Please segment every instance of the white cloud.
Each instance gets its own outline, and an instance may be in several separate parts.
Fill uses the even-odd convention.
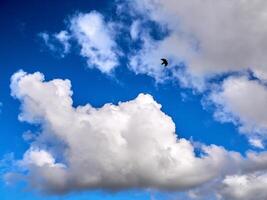
[[[24,178],[33,189],[50,194],[59,194],[78,190],[95,189],[121,190],[131,188],[154,188],[162,190],[169,189],[177,191],[189,191],[189,197],[194,199],[207,197],[212,194],[222,199],[233,200],[251,200],[256,193],[257,200],[264,199],[266,195],[264,188],[266,182],[267,156],[266,152],[259,153],[247,152],[245,158],[236,152],[227,151],[221,147],[213,145],[208,146],[202,145],[200,158],[194,154],[196,147],[187,140],[176,136],[173,120],[161,111],[161,106],[149,94],[140,94],[137,98],[127,102],[121,102],[117,105],[107,104],[100,108],[94,108],[88,104],[83,106],[73,107],[71,85],[69,80],[56,79],[45,82],[44,75],[38,72],[30,75],[20,70],[11,77],[11,95],[21,101],[21,112],[18,119],[29,123],[40,125],[41,133],[30,138],[32,142],[29,149],[24,153],[22,160],[17,161],[18,167],[26,174]],[[12,172],[5,174],[8,182],[17,178],[22,179],[17,173]],[[246,82],[250,81],[242,77],[238,77]]]
[[[267,193],[266,189],[267,185],[267,173],[262,173],[264,174],[252,174],[240,175],[230,176],[226,177],[223,181],[223,185],[222,190],[220,193],[221,194],[221,198],[227,200],[259,200],[266,199],[267,197]]]
[[[99,13],[93,10],[92,12],[84,14],[81,13],[71,19],[70,29],[74,38],[75,38],[81,47],[81,55],[87,59],[88,67],[92,68],[94,67],[98,68],[101,72],[106,73],[110,73],[114,68],[118,66],[118,49],[117,45],[115,41],[115,31],[112,27],[112,23],[106,22],[103,16]]]
[[[260,139],[250,138],[249,141],[250,144],[255,147],[262,149],[264,149],[264,145],[262,140]]]
[[[58,33],[54,34],[54,36],[63,46],[63,54],[65,54],[69,53],[71,45],[70,45],[69,41],[71,37],[67,31],[61,31]]]
[[[70,41],[71,37],[67,31],[61,31],[58,33],[54,33],[56,34],[51,35],[45,32],[41,33],[39,33],[39,37],[44,41],[44,43],[48,48],[48,49],[52,51],[52,52],[59,53],[61,57],[63,57],[70,52],[70,46],[71,48]]]
[[[21,113],[18,119],[33,124],[40,124],[42,131],[32,143],[30,148],[19,163],[23,163],[23,168],[27,173],[26,179],[33,188],[48,193],[62,193],[76,190],[100,188],[107,189],[144,188],[151,188],[181,190],[198,186],[222,174],[235,172],[237,163],[242,162],[243,158],[236,152],[228,152],[222,148],[214,145],[202,147],[202,157],[195,156],[193,145],[187,140],[182,138],[178,139],[175,133],[175,126],[171,118],[161,111],[161,106],[150,95],[140,94],[136,99],[116,105],[106,104],[102,107],[97,109],[88,104],[84,106],[72,107],[72,94],[70,81],[58,79],[45,82],[43,74],[39,73],[29,74],[21,71],[14,74],[11,79],[12,96],[21,101]],[[9,174],[9,178],[13,176]]]
[[[130,28],[130,33],[131,37],[133,40],[137,40],[139,36],[140,30],[141,32],[140,27],[141,29],[140,25],[140,21],[139,20],[135,20],[132,24]]]
[[[52,155],[48,152],[44,150],[41,150],[32,148],[25,152],[23,159],[20,163],[21,166],[28,166],[26,167],[33,165],[39,167],[45,166],[52,167],[64,167],[64,165],[60,164],[55,164],[55,160]]]
[[[246,133],[250,139],[251,144],[258,147],[263,147],[261,139],[265,139],[267,136],[267,116],[266,112],[267,104],[266,100],[267,98],[267,90],[266,86],[262,84],[257,80],[249,80],[246,76],[238,77],[234,77],[234,76],[224,80],[221,87],[217,90],[213,90],[208,99],[216,105],[215,118],[224,122],[232,122],[239,126],[240,132]]]
[[[169,78],[166,72],[170,68],[164,68],[161,64],[160,58],[167,58],[169,62],[169,66],[173,66],[178,64],[184,61],[182,54],[187,54],[187,52],[191,50],[188,44],[178,38],[174,35],[167,38],[161,41],[157,41],[152,38],[146,32],[139,35],[143,43],[142,49],[138,51],[130,56],[130,61],[129,66],[131,70],[138,74],[146,74],[155,78],[156,81],[161,82]],[[176,71],[176,76],[178,76],[178,71]]]
[[[87,66],[90,68],[97,68],[102,72],[108,74],[112,73],[119,64],[119,57],[120,53],[119,48],[116,42],[116,31],[118,31],[118,27],[117,24],[111,21],[106,21],[103,15],[96,11],[92,11],[88,13],[79,13],[73,16],[68,20],[68,24],[66,29],[54,34],[49,34],[45,32],[38,34],[42,38],[46,45],[51,51],[60,53],[62,57],[69,53],[71,49],[71,42],[77,42],[80,48],[80,55],[85,58],[87,62]]]
[[[44,33],[39,33],[38,36],[43,40],[45,44],[49,49],[49,50],[54,51],[56,51],[56,47],[50,42],[50,35],[48,33],[42,32]]]
[[[70,40],[71,38],[68,32],[66,31],[61,31],[58,33],[54,33],[56,34],[51,35],[45,32],[39,34],[38,36],[43,40],[46,47],[48,47],[49,50],[56,53],[59,53],[61,57],[63,57],[70,52]]]

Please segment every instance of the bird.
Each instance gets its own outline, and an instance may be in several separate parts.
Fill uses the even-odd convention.
[[[165,66],[165,68],[168,64],[168,63],[167,59],[163,58],[160,60],[162,60],[162,64],[160,64]]]

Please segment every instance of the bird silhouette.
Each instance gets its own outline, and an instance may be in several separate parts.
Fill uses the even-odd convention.
[[[168,64],[168,63],[167,59],[163,58],[160,60],[162,60],[162,64],[160,64],[165,66],[165,68]]]

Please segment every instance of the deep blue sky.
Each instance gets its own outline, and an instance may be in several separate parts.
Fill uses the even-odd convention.
[[[140,93],[148,93],[152,95],[158,103],[162,104],[162,109],[167,115],[171,116],[176,125],[176,129],[179,136],[208,144],[212,144],[221,145],[230,150],[234,150],[243,153],[249,148],[245,137],[237,133],[236,128],[231,124],[222,124],[213,120],[212,113],[203,109],[200,102],[201,97],[197,95],[193,95],[191,91],[179,88],[178,84],[169,82],[157,85],[152,78],[144,75],[136,75],[127,69],[126,64],[122,62],[120,67],[116,70],[115,77],[104,75],[95,69],[87,69],[85,60],[78,55],[75,51],[63,58],[48,50],[38,37],[38,33],[45,31],[53,33],[58,31],[64,29],[65,25],[64,21],[76,12],[88,12],[92,10],[96,10],[108,16],[113,16],[113,2],[100,0],[94,1],[87,1],[83,0],[77,1],[45,1],[31,0],[27,1],[11,0],[1,0],[0,3],[0,77],[0,102],[2,102],[0,117],[0,139],[1,143],[0,148],[0,156],[2,157],[9,153],[14,153],[15,158],[19,159],[29,146],[22,138],[22,134],[28,130],[37,129],[27,124],[19,122],[17,118],[20,104],[10,96],[10,89],[9,87],[11,75],[20,69],[30,73],[37,71],[43,72],[47,80],[55,78],[69,79],[72,84],[74,106],[89,103],[96,107],[99,107],[108,102],[116,103],[133,99]],[[129,192],[114,194],[95,192],[89,192],[81,194],[74,194],[69,197],[56,197],[51,199],[121,199],[127,197],[127,199],[150,199],[149,192]],[[27,199],[50,199],[48,197],[34,196],[36,195],[20,186],[6,186],[2,180],[0,186],[0,200]],[[187,94],[187,98],[183,100],[181,93]]]

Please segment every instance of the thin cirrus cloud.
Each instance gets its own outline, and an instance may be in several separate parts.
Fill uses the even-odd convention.
[[[95,108],[88,104],[81,106],[73,107],[71,84],[69,80],[56,79],[46,82],[43,74],[39,72],[28,74],[20,70],[11,77],[11,95],[21,102],[21,112],[18,120],[40,126],[42,131],[32,139],[30,147],[24,154],[23,159],[15,161],[18,171],[11,171],[5,175],[6,181],[13,180],[17,177],[27,182],[32,189],[48,194],[62,194],[75,191],[95,189],[116,190],[121,190],[133,188],[139,188],[143,189],[152,188],[163,190],[186,191],[193,190],[215,180],[218,185],[213,192],[221,196],[235,196],[235,179],[239,180],[238,177],[250,177],[247,184],[253,184],[253,176],[263,181],[267,167],[267,152],[258,153],[248,152],[245,157],[236,152],[227,151],[222,147],[214,145],[197,147],[201,152],[199,156],[195,155],[196,146],[191,142],[182,138],[177,138],[175,131],[175,125],[170,117],[161,111],[161,105],[156,102],[150,94],[139,94],[137,98],[126,102],[121,102],[117,105],[107,104],[100,108]],[[249,196],[256,191],[260,191],[264,188],[255,186],[255,191],[253,188],[243,192]]]

